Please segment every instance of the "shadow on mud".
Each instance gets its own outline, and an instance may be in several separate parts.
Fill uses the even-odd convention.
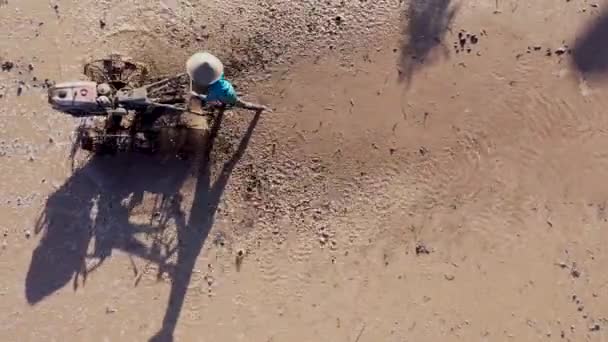
[[[407,7],[403,19],[402,40],[403,38],[398,64],[399,76],[399,80],[409,85],[415,72],[426,64],[432,63],[436,59],[435,50],[438,47],[445,56],[448,52],[448,47],[442,44],[443,38],[451,23],[457,11],[457,6],[451,6],[451,0],[411,0]]]
[[[591,23],[577,40],[572,50],[573,67],[587,77],[594,78],[605,78],[608,74],[608,45],[605,43],[608,38],[608,11],[605,11],[602,15]]]
[[[185,224],[185,216],[181,209],[180,187],[187,178],[190,169],[187,162],[174,159],[161,164],[152,157],[133,155],[128,158],[124,156],[107,157],[95,156],[86,165],[74,172],[67,182],[49,197],[35,228],[36,233],[43,233],[41,241],[33,253],[25,284],[26,300],[34,305],[72,281],[75,290],[81,281],[86,282],[87,275],[98,267],[117,249],[145,259],[159,265],[159,270],[165,271],[166,261],[171,255],[170,245],[163,246],[164,227],[170,219],[179,225]],[[142,202],[145,194],[153,194],[155,202],[152,216],[139,223],[130,223],[131,211]],[[151,244],[142,241],[152,240]]]
[[[245,152],[255,127],[259,121],[260,113],[255,115],[235,151],[224,163],[219,174],[211,179],[211,152],[223,118],[221,111],[214,121],[207,144],[200,156],[186,161],[175,159],[159,162],[158,158],[137,155],[106,157],[94,157],[83,167],[75,171],[71,178],[50,196],[36,226],[36,232],[44,234],[33,253],[25,284],[26,300],[33,306],[72,281],[75,289],[86,280],[86,276],[102,264],[107,257],[116,249],[141,258],[157,266],[159,277],[166,273],[172,278],[170,295],[161,329],[150,341],[171,341],[180,314],[196,260],[213,225],[217,207],[232,171]],[[187,220],[182,208],[182,199],[178,191],[189,177],[196,177],[196,186],[190,215]],[[133,210],[143,202],[145,195],[147,204],[154,203],[152,210],[146,207],[144,211],[152,214],[133,223]],[[164,229],[170,223],[177,229]],[[176,255],[176,262],[168,262]]]
[[[157,342],[164,342],[173,341],[173,334],[184,303],[184,299],[196,261],[210,230],[213,226],[215,214],[223,192],[234,168],[244,154],[256,126],[260,118],[261,113],[257,112],[248,127],[234,153],[223,165],[214,181],[212,183],[209,165],[210,154],[222,120],[221,114],[213,125],[210,136],[209,144],[202,162],[203,166],[199,172],[191,212],[187,224],[183,226],[178,226],[179,247],[168,304],[161,329],[150,341]]]

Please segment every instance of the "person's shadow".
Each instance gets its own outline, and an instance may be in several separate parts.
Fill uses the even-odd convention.
[[[173,274],[172,285],[166,310],[161,329],[149,341],[154,342],[166,342],[173,341],[173,336],[183,305],[187,290],[197,258],[213,225],[216,211],[222,195],[234,168],[245,152],[254,130],[260,118],[261,112],[256,113],[232,157],[224,163],[222,168],[216,179],[212,183],[210,168],[210,154],[213,148],[213,143],[220,127],[223,116],[221,111],[211,130],[208,146],[202,159],[197,181],[195,194],[188,223],[178,227],[178,239],[177,260]]]

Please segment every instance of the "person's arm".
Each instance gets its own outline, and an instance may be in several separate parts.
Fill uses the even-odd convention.
[[[202,101],[206,101],[207,99],[207,95],[197,93],[193,91],[191,91],[191,95],[196,97],[202,100]]]

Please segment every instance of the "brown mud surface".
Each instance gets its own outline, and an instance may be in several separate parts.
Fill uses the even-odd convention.
[[[605,95],[608,70],[608,1],[437,0],[331,1],[132,1],[0,0],[0,276],[0,335],[3,341],[456,341],[604,341],[608,332],[608,182],[608,99]],[[136,156],[107,158],[79,155],[73,169],[69,157],[76,120],[50,110],[45,98],[47,82],[79,78],[83,62],[117,51],[152,64],[157,73],[181,72],[188,55],[207,48],[225,60],[228,74],[249,99],[269,104],[275,111],[258,115],[243,111],[227,111],[212,129],[212,145],[191,161]]]

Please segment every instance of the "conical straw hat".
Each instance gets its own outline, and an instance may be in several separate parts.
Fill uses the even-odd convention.
[[[218,58],[211,54],[206,52],[199,52],[191,56],[186,63],[187,72],[194,84],[206,86],[213,83],[219,79],[223,73],[224,68],[222,63]]]

